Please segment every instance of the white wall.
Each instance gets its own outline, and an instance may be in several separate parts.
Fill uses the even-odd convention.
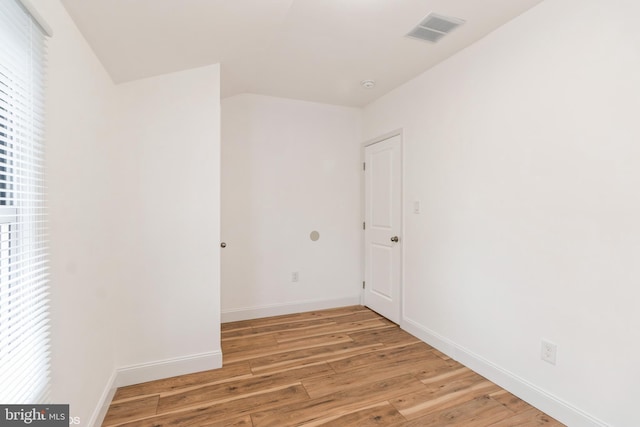
[[[70,404],[71,416],[80,418],[81,425],[99,424],[113,386],[216,367],[221,365],[220,340],[219,262],[220,184],[220,134],[219,69],[216,65],[114,86],[58,0],[33,0],[35,6],[55,32],[49,41],[46,119],[46,157],[51,252],[52,402]]]
[[[639,329],[640,271],[640,167],[640,121],[640,29],[635,21],[640,12],[640,4],[634,1],[572,0],[547,0],[476,44],[366,107],[364,118],[365,139],[403,127],[405,142],[405,214],[404,326],[529,399],[570,425],[595,425],[605,422],[613,426],[640,425],[640,415],[636,409],[637,380],[640,376],[640,342],[635,338]],[[557,366],[540,361],[540,341],[545,338],[558,344]],[[411,214],[412,200],[422,200],[423,214]]]
[[[132,278],[123,283],[118,304],[123,314],[119,317],[117,366],[147,365],[151,362],[174,362],[195,356],[202,359],[201,369],[211,369],[221,365],[220,340],[220,267],[219,263],[220,219],[220,124],[219,65],[214,65],[136,81],[118,86],[119,136],[126,149],[121,155],[135,158],[135,201],[132,206],[121,206],[134,219],[135,229],[126,238],[137,250],[126,267]]]
[[[121,192],[114,189],[125,187],[126,180],[116,173],[118,142],[109,139],[114,103],[114,87],[104,70],[58,1],[41,0],[33,2],[54,30],[56,36],[49,40],[46,116],[46,164],[50,228],[52,388],[52,402],[69,403],[71,416],[80,418],[83,425],[88,425],[115,369],[115,351],[112,322],[114,316],[115,288],[121,279],[119,272],[119,255],[114,227],[122,219]]]
[[[358,303],[362,281],[360,193],[361,166],[360,151],[360,110],[356,109],[256,95],[241,95],[222,100],[222,239],[229,245],[222,252],[222,309],[224,321]],[[314,229],[320,233],[320,239],[313,243],[308,236]],[[299,271],[299,282],[291,282],[291,273]]]

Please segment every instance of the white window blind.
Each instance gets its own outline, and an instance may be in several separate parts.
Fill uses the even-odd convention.
[[[45,42],[42,30],[17,0],[0,0],[0,403],[30,404],[45,403],[48,398],[49,370],[49,328],[47,270],[46,223],[44,207],[43,132],[43,82]]]

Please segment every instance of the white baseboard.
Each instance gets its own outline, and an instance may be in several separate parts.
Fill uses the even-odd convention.
[[[223,310],[221,313],[221,320],[223,323],[243,320],[254,319],[273,316],[291,314],[317,310],[327,309],[355,305],[360,305],[361,301],[359,296],[345,298],[321,300],[305,301],[269,305],[253,307],[242,308]]]
[[[129,385],[197,372],[220,368],[222,367],[222,351],[211,352],[158,361],[127,366],[115,369],[107,383],[96,408],[87,426],[101,427],[110,404],[115,394],[117,388]]]
[[[457,361],[544,412],[569,426],[598,427],[608,427],[608,424],[592,416],[534,385],[526,380],[502,368],[461,346],[409,319],[404,318],[400,327],[408,332]]]
[[[181,375],[208,370],[215,369],[222,367],[222,351],[216,351],[157,361],[121,367],[116,370],[115,386],[120,387]]]
[[[101,427],[110,404],[115,394],[117,388],[149,381],[208,370],[222,368],[222,351],[211,352],[164,360],[127,366],[115,369],[107,383],[96,408],[87,426]]]
[[[98,404],[93,413],[89,421],[90,422],[85,425],[89,426],[100,427],[103,422],[107,412],[116,390],[115,384],[116,376],[116,371],[114,370],[111,375],[107,383],[99,400]],[[69,416],[74,416],[72,412]]]

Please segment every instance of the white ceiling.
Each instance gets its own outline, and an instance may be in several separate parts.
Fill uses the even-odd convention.
[[[61,0],[115,83],[118,83],[219,62],[222,70],[222,97],[246,92],[352,106],[362,106],[398,86],[479,39],[543,0]],[[467,22],[436,44],[403,37],[430,12],[461,18]],[[372,90],[363,89],[359,82],[365,79],[374,79],[378,85]]]

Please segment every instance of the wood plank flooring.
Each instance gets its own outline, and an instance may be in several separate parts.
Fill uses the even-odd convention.
[[[116,392],[102,427],[128,426],[147,427],[184,426],[205,427],[255,427],[320,426],[353,427],[382,426],[395,427],[463,426],[468,427],[563,426],[555,420],[407,333],[391,322],[361,306],[343,308],[222,324],[224,368],[120,388]]]

